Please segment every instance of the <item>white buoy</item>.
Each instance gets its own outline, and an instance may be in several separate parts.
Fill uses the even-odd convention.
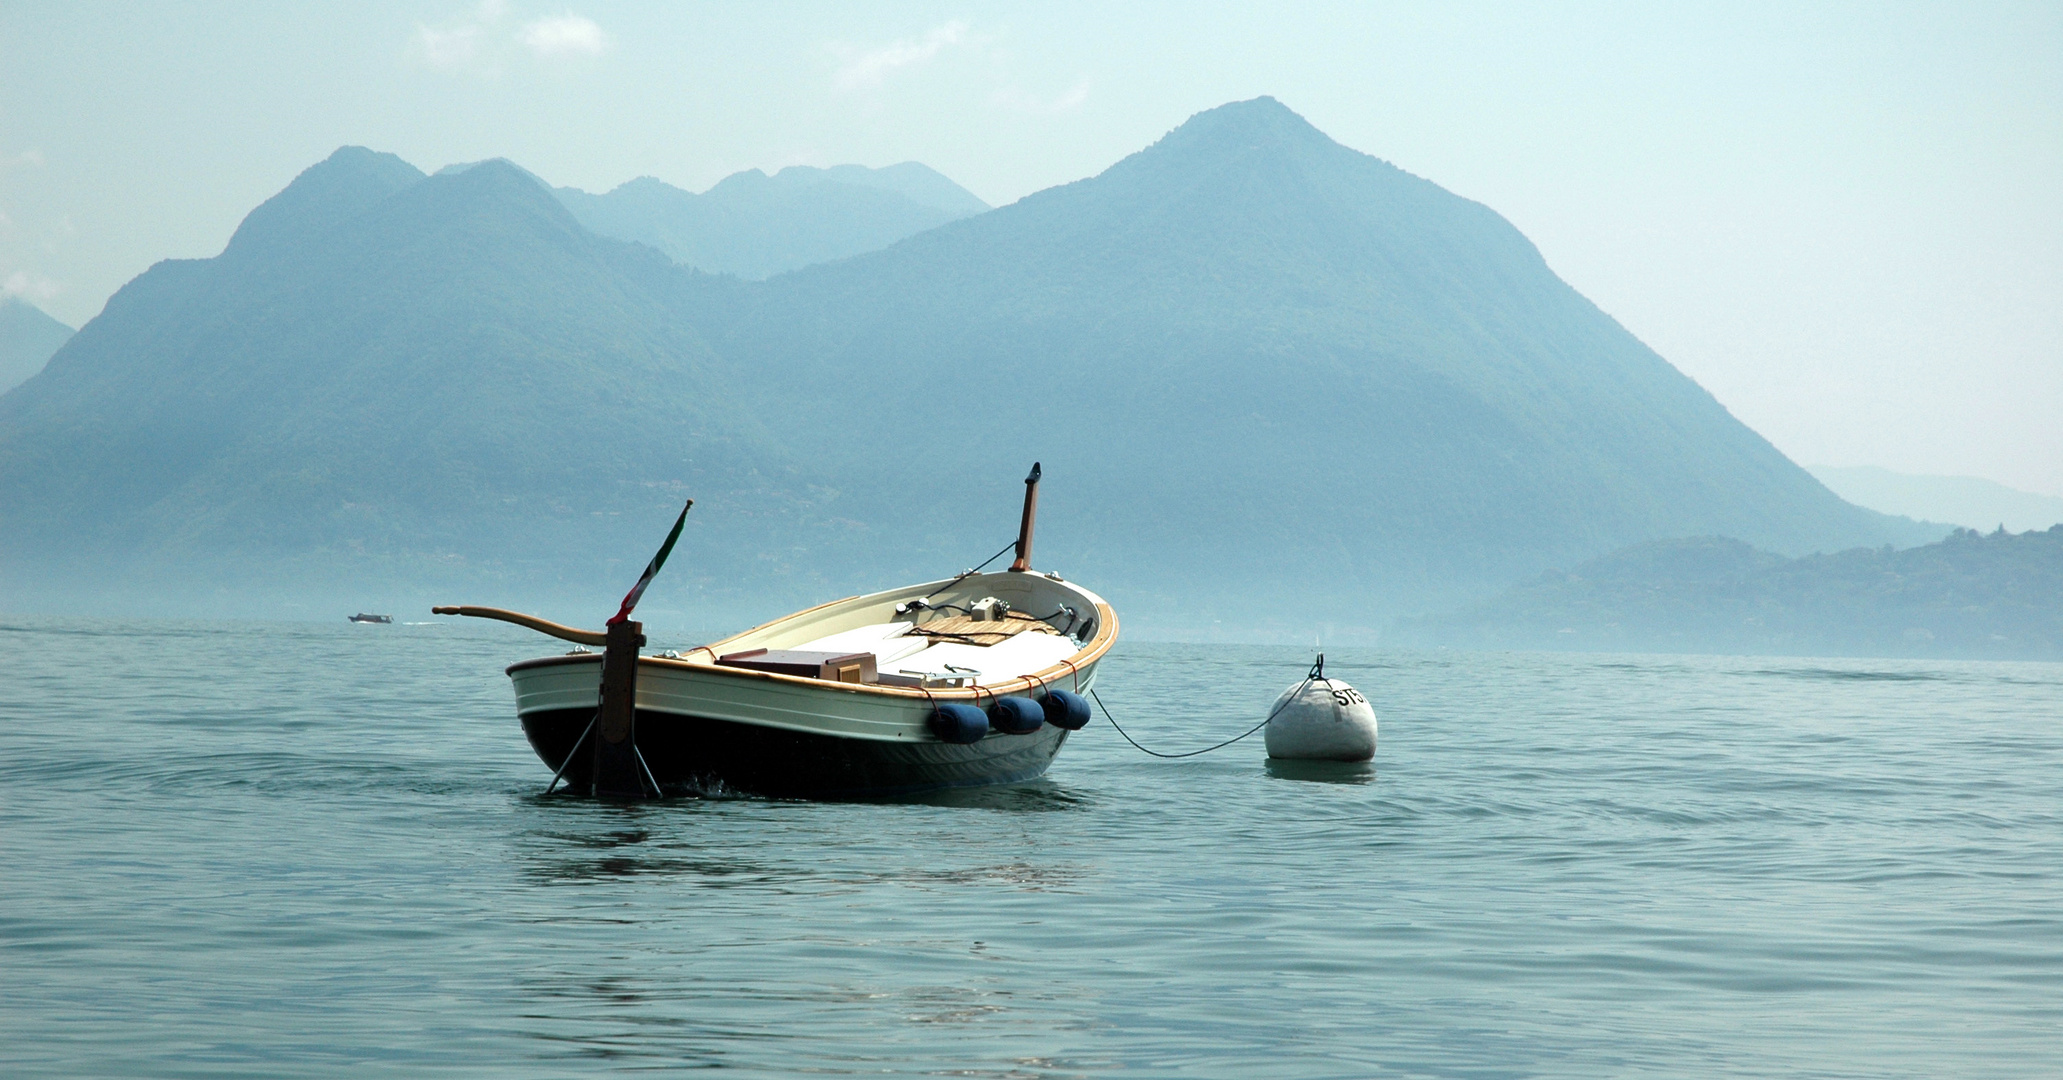
[[[1342,680],[1327,678],[1323,672],[1324,657],[1320,653],[1309,677],[1277,698],[1265,731],[1265,747],[1270,758],[1359,762],[1373,759],[1377,741],[1377,719],[1371,704],[1356,690]]]

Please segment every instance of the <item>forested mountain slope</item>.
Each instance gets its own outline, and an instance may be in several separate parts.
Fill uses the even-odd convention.
[[[1211,110],[1100,175],[913,238],[884,251],[782,277],[701,317],[716,351],[754,372],[759,412],[782,417],[806,457],[848,460],[886,516],[906,491],[946,491],[1037,456],[1081,493],[1054,507],[1114,577],[1176,606],[1239,585],[1242,619],[1272,607],[1377,622],[1389,612],[1655,537],[1719,533],[1790,553],[1937,537],[1938,533],[1845,504],[1550,271],[1532,244],[1493,211],[1328,139],[1278,102],[1266,98]]]

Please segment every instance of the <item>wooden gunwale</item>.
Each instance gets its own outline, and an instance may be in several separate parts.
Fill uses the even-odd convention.
[[[1097,632],[1087,644],[1063,661],[1004,683],[967,687],[918,688],[875,684],[836,683],[821,679],[718,665],[714,660],[724,644],[827,607],[846,602],[855,596],[820,604],[765,623],[706,646],[698,646],[690,652],[709,652],[710,660],[640,656],[640,665],[663,669],[678,668],[736,678],[783,682],[815,690],[933,701],[961,701],[1024,692],[1043,687],[1103,657],[1115,642],[1119,622],[1113,609],[1105,602],[1097,601]],[[510,675],[519,670],[570,663],[599,663],[601,654],[580,654],[539,658],[517,662],[505,669]]]

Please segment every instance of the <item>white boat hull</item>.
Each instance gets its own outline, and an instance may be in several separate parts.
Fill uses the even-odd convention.
[[[640,657],[636,697],[636,745],[660,785],[814,797],[865,797],[1029,779],[1043,773],[1068,734],[1048,724],[1026,735],[995,732],[967,745],[943,742],[929,723],[939,704],[958,703],[987,708],[1000,696],[1043,697],[1047,690],[1089,691],[1098,663],[1117,638],[1116,615],[1096,594],[1043,574],[1005,572],[913,586],[822,605],[680,655]],[[1078,647],[1058,662],[1030,672],[984,672],[958,687],[855,684],[719,665],[717,657],[758,648],[786,649],[833,634],[898,618],[897,604],[932,593],[936,604],[964,604],[993,595],[1030,614],[1074,608]],[[524,661],[509,667],[525,732],[543,762],[580,784],[588,770],[582,760],[566,761],[598,706],[601,656],[583,653]]]

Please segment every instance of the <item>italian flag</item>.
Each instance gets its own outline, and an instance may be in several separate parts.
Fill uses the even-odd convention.
[[[639,601],[643,593],[659,571],[670,554],[682,531],[686,514],[693,504],[693,500],[689,499],[677,519],[663,544],[646,568],[634,587],[624,597],[618,612],[606,622],[610,626],[627,621],[632,611]]]

